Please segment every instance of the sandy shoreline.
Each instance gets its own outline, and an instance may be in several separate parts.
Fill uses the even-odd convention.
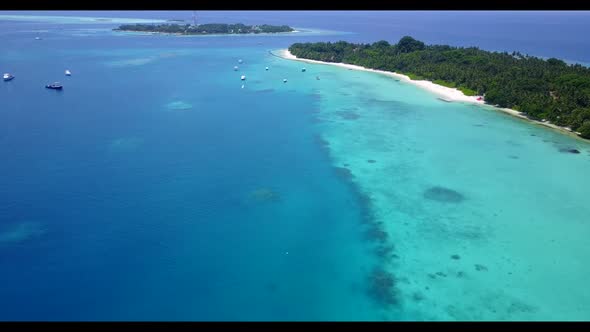
[[[406,75],[393,72],[371,69],[360,66],[350,64],[325,62],[321,61],[297,58],[287,49],[278,50],[278,56],[289,60],[293,60],[311,63],[336,66],[353,70],[367,71],[381,74],[400,79],[402,81],[415,85],[440,96],[442,100],[450,102],[465,102],[487,106],[493,109],[529,122],[553,129],[577,138],[582,139],[577,133],[573,132],[570,128],[558,126],[547,121],[538,121],[529,118],[522,113],[516,110],[506,108],[502,108],[487,104],[482,100],[478,100],[478,96],[467,96],[458,89],[451,88],[436,84],[430,81],[420,80],[412,80]]]

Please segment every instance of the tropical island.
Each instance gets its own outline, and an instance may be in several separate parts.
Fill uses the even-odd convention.
[[[285,25],[278,26],[265,24],[261,25],[246,25],[241,23],[233,24],[212,23],[195,25],[196,24],[184,24],[169,23],[165,24],[124,24],[112,30],[119,31],[144,32],[189,35],[222,34],[248,34],[271,33],[282,33],[296,31],[289,26]]]
[[[365,68],[404,74],[413,80],[427,80],[439,85],[458,89],[467,96],[482,95],[485,103],[503,108],[512,109],[532,120],[551,123],[578,133],[581,137],[590,138],[590,69],[579,64],[568,65],[564,61],[554,58],[544,59],[515,52],[493,52],[481,50],[476,47],[454,47],[446,45],[429,45],[405,35],[397,44],[390,44],[386,41],[379,41],[372,44],[358,44],[341,41],[337,42],[295,43],[289,47],[288,52],[297,58],[361,66]]]

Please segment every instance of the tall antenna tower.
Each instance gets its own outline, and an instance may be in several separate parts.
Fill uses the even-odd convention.
[[[197,27],[195,26],[197,26],[197,22],[196,11],[193,11],[193,26]]]

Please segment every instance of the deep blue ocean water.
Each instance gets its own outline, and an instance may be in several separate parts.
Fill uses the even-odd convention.
[[[111,33],[109,24],[70,24],[0,20],[0,71],[13,73],[17,79],[0,85],[0,263],[0,320],[365,320],[425,318],[425,314],[404,315],[392,309],[386,314],[370,293],[367,277],[380,262],[363,233],[368,206],[348,174],[334,167],[334,154],[330,155],[321,139],[316,116],[321,110],[320,100],[334,101],[299,77],[301,64],[272,57],[268,51],[283,48],[296,41],[344,40],[370,42],[383,38],[393,42],[408,34],[429,43],[447,43],[496,50],[517,50],[540,56],[554,56],[580,62],[590,62],[590,45],[584,34],[588,27],[588,13],[322,12],[198,12],[201,22],[228,21],[277,24],[330,31],[298,36],[232,36],[185,38]],[[192,12],[52,12],[56,15],[190,19]],[[44,90],[44,85],[58,80],[66,86],[62,92]],[[249,76],[243,89],[238,76],[243,73]],[[338,77],[331,69],[319,74],[326,77]],[[74,75],[65,78],[64,69],[71,69]],[[1,12],[8,16],[23,12]],[[355,87],[344,80],[343,87]]]
[[[350,289],[363,278],[359,266],[347,266],[347,258],[363,254],[358,221],[360,214],[356,198],[346,182],[336,176],[311,127],[314,99],[279,84],[280,90],[243,88],[233,67],[243,58],[243,67],[261,70],[275,58],[246,38],[187,39],[137,36],[112,36],[74,37],[67,33],[45,34],[43,40],[34,40],[35,33],[18,32],[1,38],[10,51],[3,53],[0,67],[18,77],[2,86],[2,112],[0,148],[2,155],[1,216],[4,238],[0,243],[3,268],[0,278],[1,318],[18,320],[103,319],[259,320],[346,319],[346,311],[336,310],[332,302],[350,298],[351,305],[362,306],[365,297],[360,286],[356,293]],[[44,89],[45,84],[58,80],[66,85],[62,93]],[[18,31],[28,23],[5,24],[5,32]],[[333,287],[350,293],[343,297],[327,296]],[[66,67],[73,71],[72,77],[62,75]],[[361,311],[358,317],[372,318]]]

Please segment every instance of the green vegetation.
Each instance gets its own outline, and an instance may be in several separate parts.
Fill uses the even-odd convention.
[[[250,26],[239,23],[237,24],[227,24],[211,23],[209,24],[194,25],[188,24],[125,24],[118,27],[115,31],[155,32],[181,34],[186,35],[219,34],[247,34],[270,33],[292,32],[294,29],[286,25],[279,26],[267,25]]]
[[[445,81],[440,79],[436,79],[438,80],[434,80],[433,83],[447,87],[454,88],[457,86],[454,83]]]
[[[581,133],[581,137],[590,138],[590,69],[579,64],[568,65],[561,60],[553,58],[546,60],[516,52],[492,52],[481,50],[475,47],[460,48],[443,45],[427,45],[406,35],[396,45],[391,45],[386,41],[381,41],[371,44],[355,44],[342,41],[334,43],[295,43],[288,50],[297,57],[328,62],[340,62],[362,66],[369,68],[402,73],[415,80],[426,79],[445,86],[457,88],[467,95],[483,95],[486,103],[521,111],[533,119],[546,119],[560,126],[566,126]]]
[[[584,137],[589,138],[590,136],[590,121],[585,121],[578,129],[578,130],[583,138]]]
[[[405,73],[410,79],[415,80],[424,80],[424,77],[421,76],[413,73]]]
[[[467,96],[476,96],[478,95],[476,91],[470,89],[465,87],[459,87],[458,89],[464,94]]]

